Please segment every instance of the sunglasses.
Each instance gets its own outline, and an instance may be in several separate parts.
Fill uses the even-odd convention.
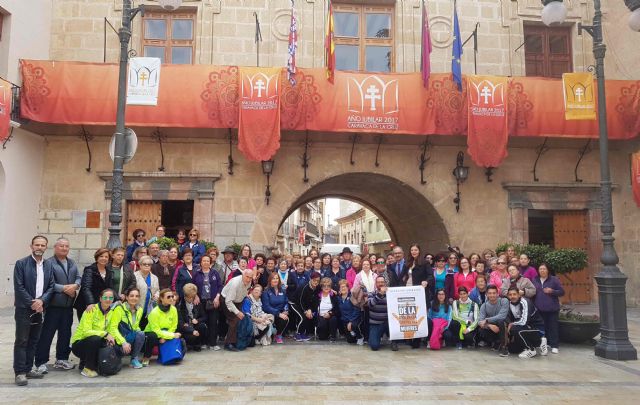
[[[375,263],[380,264],[385,264],[385,262],[383,261],[378,261]]]
[[[113,301],[114,299],[114,297],[112,296],[102,296],[101,299],[107,301]]]
[[[504,262],[497,262],[498,265],[505,265],[508,263]]]
[[[196,236],[198,235],[194,233],[190,233],[189,236]]]
[[[174,295],[167,295],[163,298],[169,299],[173,299],[174,297]]]
[[[150,263],[140,263],[140,266],[152,266],[152,264]]]
[[[136,238],[143,237],[146,235],[144,234],[140,234],[136,235]]]
[[[447,260],[443,259],[438,259],[437,262],[444,262]]]

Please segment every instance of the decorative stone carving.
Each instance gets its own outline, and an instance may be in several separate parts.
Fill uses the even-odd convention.
[[[122,187],[122,199],[127,200],[143,199],[154,200],[171,200],[184,199],[213,200],[215,193],[215,182],[219,180],[221,176],[220,174],[201,173],[173,173],[151,172],[128,172],[124,174],[124,181]],[[113,177],[111,172],[101,172],[97,174],[105,183],[105,199],[111,199],[111,192]]]
[[[430,16],[429,21],[430,30],[431,34],[431,39],[433,47],[440,48],[447,48],[452,44],[453,40],[453,31],[452,22],[451,18],[442,16]]]

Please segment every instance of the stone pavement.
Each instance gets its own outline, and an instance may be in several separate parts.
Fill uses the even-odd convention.
[[[404,401],[423,404],[436,401],[509,403],[637,403],[640,392],[640,362],[613,362],[594,357],[591,345],[561,345],[560,354],[526,360],[513,356],[501,358],[487,349],[467,349],[460,351],[448,348],[439,352],[432,352],[425,349],[413,350],[401,344],[399,352],[391,352],[387,346],[378,352],[340,342],[332,344],[322,342],[296,343],[288,340],[285,345],[252,348],[240,353],[214,352],[188,353],[182,365],[162,367],[152,362],[150,367],[140,370],[125,368],[116,376],[86,379],[76,371],[52,371],[42,380],[31,380],[28,387],[17,387],[13,385],[12,350],[14,329],[12,309],[0,310],[0,361],[4,366],[0,368],[0,394],[4,403],[111,403],[115,401],[130,404],[146,403],[249,402],[254,401],[280,403],[285,400],[297,403],[350,403]],[[631,309],[628,313],[631,339],[636,348],[640,348],[640,309]]]

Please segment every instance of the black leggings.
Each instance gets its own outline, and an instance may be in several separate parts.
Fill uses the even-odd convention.
[[[276,335],[282,335],[286,330],[289,323],[289,320],[285,320],[279,317],[281,316],[277,315],[274,319],[274,324],[276,331]]]
[[[217,344],[218,336],[218,325],[220,313],[220,310],[217,308],[210,310],[206,311],[207,319],[206,321],[207,331],[206,341],[209,346],[214,346]]]
[[[199,323],[195,325],[192,325],[193,329],[188,332],[181,331],[182,336],[186,342],[188,347],[196,346],[200,346],[206,343],[208,330],[207,326],[203,323]],[[198,331],[199,336],[195,336],[192,331]]]
[[[81,363],[87,368],[94,371],[97,371],[98,363],[98,357],[99,349],[103,346],[105,342],[103,338],[98,336],[90,336],[86,338],[72,343],[72,352],[79,358]]]
[[[330,337],[334,339],[336,338],[337,331],[338,325],[338,320],[336,316],[332,315],[327,319],[322,316],[318,316],[317,332],[319,340],[326,340]]]

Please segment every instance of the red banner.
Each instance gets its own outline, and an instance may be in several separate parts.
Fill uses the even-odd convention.
[[[466,76],[469,111],[468,110],[468,153],[477,165],[483,167],[498,167],[507,154],[508,132],[508,106],[509,78],[492,76]]]
[[[280,147],[280,78],[281,68],[240,67],[239,71],[241,87],[238,126],[239,149],[248,160],[255,161],[263,161],[270,160]]]
[[[5,141],[8,137],[10,128],[10,120],[12,108],[12,84],[4,80],[0,79],[0,143]]]
[[[469,103],[466,86],[461,93],[448,74],[431,74],[428,90],[422,86],[421,73],[369,74],[336,71],[334,85],[327,81],[325,69],[297,69],[295,87],[286,80],[286,68],[280,70],[280,125],[283,130],[335,132],[357,132],[420,135],[467,135]],[[21,112],[24,117],[34,121],[58,124],[90,125],[114,125],[116,113],[118,65],[110,64],[21,60],[22,83]],[[238,66],[183,65],[163,65],[157,107],[128,106],[126,120],[127,126],[210,128],[238,128],[240,92]],[[565,121],[562,80],[532,77],[511,77],[506,97],[508,132],[510,136],[573,137],[598,137],[597,121]],[[610,81],[606,82],[609,139],[632,139],[640,135],[640,81]]]
[[[638,207],[640,207],[640,152],[635,152],[637,153],[632,154],[632,187],[634,199]]]

